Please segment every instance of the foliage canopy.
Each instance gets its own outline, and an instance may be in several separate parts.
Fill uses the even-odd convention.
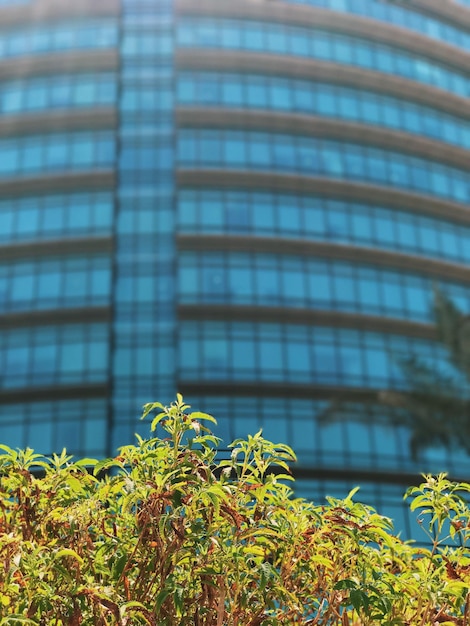
[[[359,626],[433,626],[437,624],[465,626],[470,625],[470,511],[462,494],[470,492],[470,484],[452,484],[443,476],[426,478],[421,487],[410,490],[412,509],[421,511],[423,531],[429,532],[430,548],[417,548],[393,535],[390,520],[354,500],[355,491],[342,500],[330,498],[324,507],[294,497],[287,483],[294,454],[287,446],[266,441],[260,433],[232,443],[230,458],[219,459],[219,441],[204,424],[216,421],[209,415],[191,412],[180,396],[169,408],[158,403],[146,405],[143,416],[153,416],[151,431],[164,430],[164,438],[138,439],[136,445],[121,448],[118,457],[99,462],[88,458],[75,462],[64,452],[50,459],[28,450],[18,452],[1,445],[0,466],[0,625],[80,626],[131,625],[168,626],[268,626],[280,625]]]

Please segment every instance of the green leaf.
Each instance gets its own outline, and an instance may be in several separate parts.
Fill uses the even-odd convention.
[[[74,494],[85,495],[86,492],[81,481],[77,478],[72,476],[69,476],[66,480],[67,483],[71,489]]]
[[[85,458],[75,462],[74,465],[78,467],[94,467],[100,462],[96,459],[89,458]]]
[[[94,468],[94,476],[97,476],[99,473],[112,467],[118,467],[122,468],[123,467],[122,463],[112,458],[107,458],[97,463]]]
[[[323,556],[319,555],[311,555],[309,559],[311,563],[317,563],[326,567],[330,569],[334,569],[332,561]]]
[[[152,622],[150,621],[148,616],[143,612],[148,612],[148,609],[142,603],[135,601],[131,601],[124,604],[120,607],[120,614],[121,618],[125,618],[126,614],[132,612],[134,619],[138,617],[143,620],[143,622],[149,626],[153,626]]]
[[[112,569],[112,575],[114,580],[119,580],[126,565],[128,561],[128,555],[126,554],[122,554],[114,563]]]
[[[154,432],[161,421],[167,417],[167,413],[166,412],[162,412],[159,414],[152,420],[151,425],[151,431]]]
[[[215,424],[217,424],[216,420],[213,416],[206,413],[200,412],[192,412],[189,417],[193,420],[202,420],[209,421]]]
[[[367,595],[362,591],[358,589],[350,590],[349,600],[353,606],[355,610],[359,613],[363,609],[367,611],[369,606],[369,599]]]
[[[6,455],[10,456],[13,460],[17,460],[18,456],[18,454],[16,451],[9,447],[3,444],[0,444],[0,450],[3,450],[6,454]]]
[[[158,402],[154,402],[156,403],[148,403],[143,406],[143,413],[140,419],[142,420],[146,418],[150,412],[151,412],[156,409],[158,409],[166,411],[166,407],[160,403]]]
[[[348,494],[345,499],[347,501],[352,501],[352,500],[354,496],[360,489],[360,488],[361,487],[357,486],[351,490]]]
[[[179,585],[174,592],[173,598],[177,616],[180,617],[183,615],[184,607],[184,601],[185,589]]]
[[[353,580],[349,579],[343,579],[345,580],[338,581],[334,586],[334,590],[339,590],[350,589],[348,590],[356,589],[358,583]]]
[[[70,549],[63,549],[58,551],[55,555],[55,559],[70,557],[70,558],[74,558],[76,561],[82,565],[84,562],[83,560],[74,550]]]
[[[173,594],[174,590],[166,589],[162,589],[158,594],[156,598],[155,607],[155,613],[158,617],[158,613],[160,612],[161,608],[168,597]]]
[[[422,495],[414,498],[412,502],[411,501],[410,509],[412,512],[419,508],[424,507],[432,507],[433,503],[429,498],[428,495]]]

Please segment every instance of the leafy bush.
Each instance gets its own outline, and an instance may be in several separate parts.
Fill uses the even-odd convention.
[[[426,478],[422,486],[411,490],[412,508],[421,511],[430,533],[430,549],[414,547],[392,535],[390,520],[354,500],[354,491],[344,500],[329,499],[328,505],[320,506],[295,498],[287,484],[293,453],[287,446],[267,442],[260,434],[233,442],[231,458],[219,459],[219,442],[204,424],[215,421],[210,415],[190,413],[180,396],[169,408],[156,403],[145,406],[144,416],[156,414],[150,428],[165,430],[166,438],[138,439],[137,445],[122,448],[118,457],[99,462],[87,458],[74,463],[65,452],[49,460],[28,450],[17,452],[2,445],[0,459],[0,624],[59,626],[149,625],[154,626],[223,626],[314,625],[327,626],[470,625],[470,554],[468,550],[470,511],[461,494],[470,491],[470,484],[452,484],[443,476]]]

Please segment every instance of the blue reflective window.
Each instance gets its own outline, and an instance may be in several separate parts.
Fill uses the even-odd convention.
[[[0,202],[0,242],[6,243],[31,239],[49,239],[75,237],[89,234],[104,235],[110,233],[113,219],[113,196],[111,192],[96,192],[92,193],[47,196],[38,196],[33,199],[23,198],[4,200]]]
[[[349,242],[353,244],[390,249],[414,254],[440,258],[455,262],[467,263],[470,259],[470,230],[468,226],[422,215],[357,203],[331,200],[306,196],[222,191],[186,190],[180,192],[178,202],[178,227],[183,232],[228,233],[248,233],[252,235],[290,237],[313,240],[317,239],[340,243]],[[234,211],[241,217],[234,220]]]
[[[470,80],[463,74],[456,72],[452,68],[408,53],[399,48],[384,45],[371,41],[320,29],[307,29],[294,26],[285,26],[281,29],[278,24],[213,18],[183,17],[177,24],[177,40],[179,46],[236,48],[280,54],[289,54],[306,56],[346,64],[356,65],[388,74],[394,74],[428,84],[464,96],[470,96]],[[227,39],[223,34],[227,28],[238,32],[238,36]],[[470,37],[468,43],[470,48]]]
[[[28,54],[38,54],[56,52],[69,49],[92,48],[104,48],[116,46],[118,30],[116,19],[86,20],[85,21],[79,20],[68,22],[59,22],[47,26],[35,25],[19,27],[15,30],[4,31],[0,36],[0,58],[13,57]]]
[[[84,132],[17,137],[14,141],[10,140],[0,140],[0,176],[23,176],[32,175],[39,171],[61,171],[90,168],[97,166],[109,167],[113,165],[115,150],[115,138],[113,133],[106,131]]]
[[[183,322],[180,327],[179,364],[180,380],[236,380],[278,382],[292,382],[293,374],[287,363],[296,363],[296,381],[311,384],[324,384],[379,388],[392,384],[406,388],[406,377],[394,363],[398,357],[414,353],[425,362],[434,361],[442,371],[451,371],[444,349],[433,342],[400,336],[341,329],[254,323],[194,322]],[[247,359],[241,359],[239,351],[235,352],[229,347],[240,340],[249,345]],[[190,353],[195,356],[194,360],[185,356]]]
[[[371,315],[396,317],[430,323],[434,321],[431,295],[436,284],[451,300],[467,311],[470,307],[467,285],[415,274],[369,267],[358,263],[349,263],[271,254],[199,253],[181,252],[179,256],[179,279],[178,292],[181,303],[223,302],[238,305],[278,306],[282,307],[350,311]]]
[[[0,312],[5,313],[13,311],[46,309],[89,306],[103,306],[109,304],[111,285],[111,258],[101,255],[92,255],[88,257],[45,258],[25,260],[0,264]]]
[[[230,103],[232,105],[240,105],[244,102],[243,85],[235,81],[227,81],[223,83],[222,98],[224,102]],[[200,93],[202,93],[202,98],[204,102],[216,103],[220,98],[216,92],[212,82],[207,81],[202,87]]]
[[[5,389],[86,382],[103,382],[107,376],[107,370],[102,361],[94,361],[95,352],[90,352],[90,346],[102,353],[108,353],[108,328],[103,324],[80,325],[66,325],[58,327],[41,327],[14,329],[0,336],[0,363],[3,374],[0,380],[0,387]]]
[[[424,194],[441,196],[462,203],[470,203],[470,183],[468,173],[459,169],[442,165],[434,161],[411,157],[400,153],[353,144],[284,134],[182,129],[180,133],[178,158],[181,167],[220,167],[249,169],[253,168],[293,172],[309,175],[321,174],[329,177],[377,183],[381,185],[408,188]],[[237,140],[246,144],[247,157],[244,164],[240,163],[240,150],[233,156],[227,148],[227,142]]]

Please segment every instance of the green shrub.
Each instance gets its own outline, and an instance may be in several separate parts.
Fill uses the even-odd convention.
[[[145,406],[144,416],[153,414],[152,432],[161,427],[167,438],[138,439],[137,445],[121,448],[119,457],[99,462],[87,458],[74,463],[66,454],[47,459],[28,450],[16,452],[2,445],[0,459],[0,624],[59,626],[149,625],[156,626],[244,626],[293,625],[348,626],[391,625],[433,626],[437,624],[470,625],[470,555],[467,544],[470,532],[469,509],[461,494],[470,491],[469,484],[451,485],[444,476],[426,478],[422,486],[411,490],[412,506],[427,516],[431,542],[429,549],[413,547],[393,535],[390,520],[354,500],[354,491],[344,500],[331,499],[322,507],[294,497],[287,481],[294,454],[287,446],[268,442],[260,434],[233,443],[231,457],[221,461],[217,452],[219,442],[204,425],[213,417],[189,411],[180,396],[169,408],[156,403]],[[454,547],[443,547],[450,538]]]

